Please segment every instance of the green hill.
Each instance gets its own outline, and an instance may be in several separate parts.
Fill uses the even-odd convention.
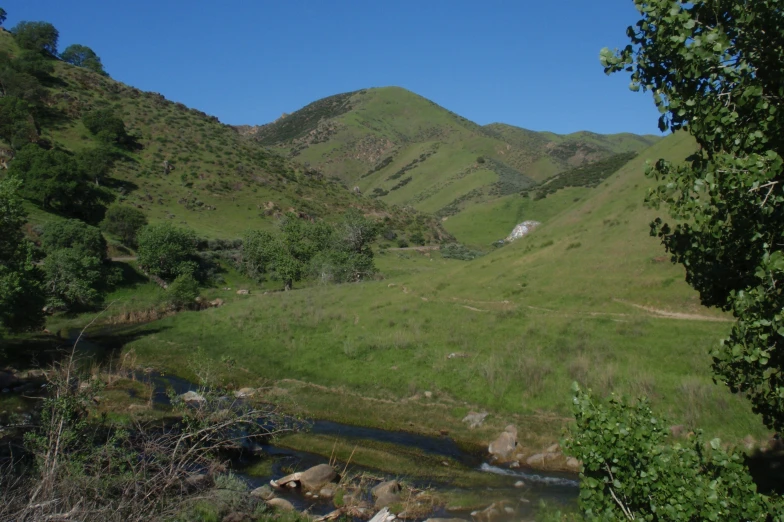
[[[197,344],[206,360],[218,361],[229,351],[251,378],[234,369],[224,371],[224,378],[239,387],[259,377],[276,380],[277,395],[295,401],[314,415],[383,426],[393,416],[405,419],[410,430],[432,432],[447,427],[459,431],[460,420],[470,408],[483,408],[495,413],[499,423],[521,412],[516,421],[524,447],[559,438],[569,413],[570,384],[575,380],[599,393],[646,394],[671,420],[736,442],[747,435],[766,436],[743,398],[712,382],[709,351],[730,326],[722,314],[701,308],[697,294],[685,283],[682,267],[672,265],[657,240],[648,236],[648,223],[656,213],[641,204],[650,181],[643,176],[644,160],[664,158],[680,162],[694,150],[694,143],[685,133],[659,141],[595,188],[564,188],[540,201],[510,195],[469,210],[446,223],[464,222],[453,231],[480,235],[482,225],[506,233],[522,218],[540,220],[543,224],[527,237],[468,263],[441,258],[437,253],[385,253],[377,258],[388,280],[256,296],[209,312],[183,314],[166,319],[128,346],[146,361],[174,370]],[[433,400],[420,399],[424,390],[432,392]]]
[[[44,82],[47,109],[40,119],[40,140],[73,153],[96,146],[95,140],[80,118],[92,109],[111,108],[122,120],[136,143],[135,150],[117,150],[121,157],[116,161],[107,184],[117,198],[144,211],[153,222],[167,220],[190,227],[205,237],[234,238],[251,228],[270,228],[282,213],[293,211],[310,217],[333,218],[352,205],[380,218],[390,217],[392,227],[401,230],[421,230],[428,239],[445,235],[436,220],[413,211],[389,208],[384,202],[359,196],[343,185],[246,140],[235,129],[200,111],[166,99],[158,93],[145,92],[82,68],[52,59],[54,71]],[[0,52],[16,55],[20,52],[10,33],[0,30]],[[30,210],[32,224],[58,218],[31,205]],[[9,149],[8,145],[0,141],[0,148]]]
[[[621,152],[639,151],[655,141],[656,137],[627,134],[605,136],[584,132],[564,136],[530,131],[502,124],[494,124],[482,127],[420,96],[399,87],[387,87],[361,90],[327,97],[264,126],[239,128],[240,132],[270,148],[352,186],[357,186],[366,194],[392,204],[406,205],[441,216],[452,215],[473,204],[492,198],[520,192],[564,170],[607,158]]]

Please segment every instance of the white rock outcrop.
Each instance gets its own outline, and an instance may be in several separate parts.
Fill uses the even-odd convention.
[[[540,222],[528,220],[521,223],[516,226],[511,233],[504,241],[508,243],[525,236],[535,229],[535,228],[541,224]]]

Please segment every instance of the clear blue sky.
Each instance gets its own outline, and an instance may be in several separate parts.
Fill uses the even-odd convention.
[[[597,58],[601,48],[626,46],[625,28],[638,19],[632,0],[506,0],[385,0],[230,0],[209,2],[202,0],[0,0],[8,13],[7,28],[22,20],[52,22],[60,33],[60,51],[73,42],[90,46],[98,53],[111,77],[142,89],[159,92],[171,99],[214,115],[229,124],[263,124],[325,96],[367,87],[395,85],[405,87],[480,124],[499,121],[535,130],[657,133],[657,112],[649,95],[628,91],[629,77],[605,76]]]

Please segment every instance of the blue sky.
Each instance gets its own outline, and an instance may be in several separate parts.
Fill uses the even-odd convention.
[[[395,85],[404,87],[480,124],[500,121],[534,130],[657,133],[657,112],[649,94],[633,93],[628,89],[629,77],[604,75],[598,60],[600,48],[626,46],[625,28],[638,19],[632,0],[562,0],[558,2],[522,0],[424,0],[366,1],[342,0],[230,0],[209,2],[202,0],[135,0],[131,2],[100,0],[2,0],[0,4],[8,13],[7,28],[22,20],[41,20],[53,23],[60,32],[60,50],[73,42],[90,46],[98,53],[113,78],[142,89],[159,92],[171,99],[214,115],[229,124],[263,124],[327,95],[369,87]]]

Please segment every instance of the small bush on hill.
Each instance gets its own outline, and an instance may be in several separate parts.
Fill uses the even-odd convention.
[[[440,252],[443,258],[469,261],[485,255],[485,253],[477,250],[472,250],[461,244],[457,243],[452,243],[441,246]]]

